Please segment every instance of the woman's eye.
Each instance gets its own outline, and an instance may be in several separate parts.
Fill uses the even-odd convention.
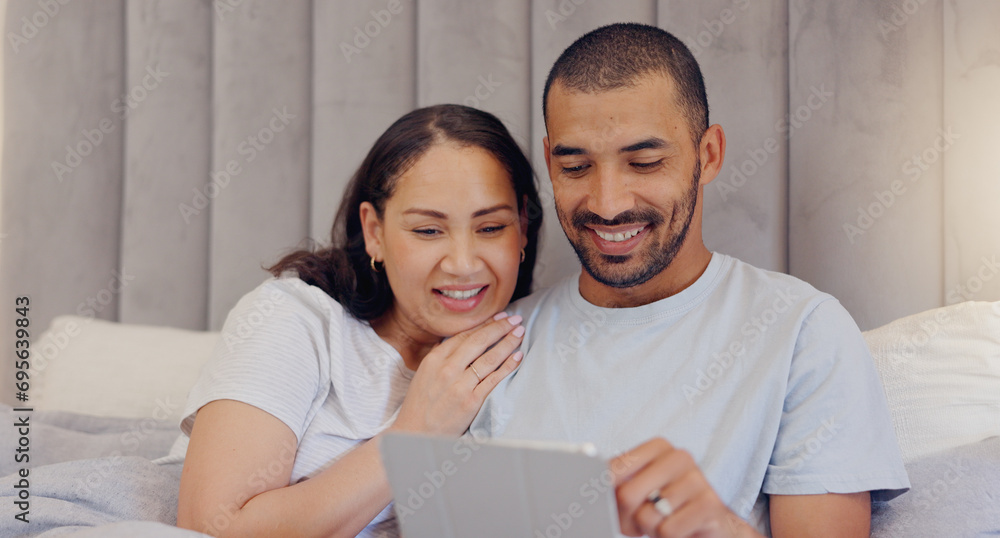
[[[439,234],[439,230],[433,229],[414,229],[413,232],[419,235],[429,237]]]
[[[501,231],[507,227],[507,225],[493,225],[484,227],[479,231],[489,234],[493,233],[497,233]]]
[[[652,162],[634,162],[630,165],[641,171],[644,170],[651,170],[657,167],[663,163],[663,159]]]

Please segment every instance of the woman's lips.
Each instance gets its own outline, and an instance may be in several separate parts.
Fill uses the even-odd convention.
[[[444,307],[451,311],[460,312],[466,312],[472,310],[481,303],[489,286],[485,285],[478,286],[450,286],[446,288],[435,289],[435,295]]]

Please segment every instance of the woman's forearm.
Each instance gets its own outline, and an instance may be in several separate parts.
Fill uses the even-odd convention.
[[[290,486],[273,489],[256,495],[237,510],[226,510],[222,507],[206,514],[205,527],[196,530],[219,536],[250,537],[254,536],[341,537],[354,537],[365,527],[388,505],[392,497],[378,448],[378,435],[359,445],[314,477]]]

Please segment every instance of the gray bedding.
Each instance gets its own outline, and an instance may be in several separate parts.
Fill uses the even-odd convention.
[[[188,537],[205,535],[174,528],[181,463],[159,465],[150,461],[166,455],[180,432],[175,425],[146,420],[98,417],[62,412],[14,413],[10,406],[0,404],[0,412],[10,424],[27,415],[30,426],[27,513],[17,519],[25,511],[15,502],[23,502],[23,489],[16,486],[22,478],[19,472],[26,464],[16,462],[13,457],[20,436],[6,426],[0,439],[0,537],[98,536],[103,537]]]
[[[0,537],[43,537],[64,536],[105,538],[136,537],[164,538],[206,536],[174,527],[181,463],[157,464],[150,460],[166,455],[179,434],[176,426],[140,420],[107,418],[58,412],[37,412],[30,414],[29,523],[16,520],[19,489],[15,487],[21,465],[12,458],[18,440],[8,425],[0,432]],[[873,504],[872,537],[879,538],[920,538],[1000,536],[1000,436],[924,458],[907,466],[913,489],[894,501]],[[10,424],[18,414],[0,403],[0,411]]]
[[[153,459],[166,455],[171,445],[180,434],[178,426],[167,421],[102,417],[64,412],[50,412],[14,413],[9,405],[0,404],[0,411],[6,422],[14,422],[17,417],[28,416],[30,424],[30,464],[33,468],[52,463],[114,455],[143,457]],[[23,466],[10,457],[14,452],[17,440],[10,427],[4,427],[0,432],[0,476],[9,474]]]
[[[1000,436],[991,438],[924,457],[906,466],[912,489],[889,503],[873,503],[872,538],[1000,537]]]

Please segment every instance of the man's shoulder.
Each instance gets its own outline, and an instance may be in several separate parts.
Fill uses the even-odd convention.
[[[807,310],[812,310],[821,303],[828,301],[837,301],[832,295],[817,289],[809,283],[797,277],[781,272],[761,268],[731,256],[727,256],[731,261],[729,273],[727,277],[727,293],[741,293],[754,298],[758,301],[773,301],[780,300]]]
[[[862,344],[853,349],[867,351],[860,330],[849,311],[831,294],[818,290],[802,279],[783,273],[759,268],[734,258],[730,291],[733,296],[740,296],[741,303],[750,305],[737,316],[746,316],[745,312],[752,312],[753,335],[756,328],[760,331],[760,341],[764,343],[763,333],[774,335],[783,334],[797,342],[804,341],[821,342],[820,347],[843,347],[849,342]]]

